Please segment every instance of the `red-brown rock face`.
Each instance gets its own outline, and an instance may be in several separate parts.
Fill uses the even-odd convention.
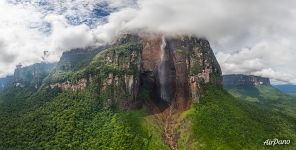
[[[146,36],[148,37],[143,37],[143,43],[144,47],[142,53],[142,71],[145,72],[151,72],[155,71],[156,67],[160,61],[161,49],[162,40],[161,36]]]
[[[192,37],[185,36],[169,38],[159,35],[152,36],[143,36],[143,42],[144,48],[142,52],[141,82],[142,90],[149,90],[150,92],[151,99],[157,102],[176,105],[176,106],[184,109],[193,101],[198,101],[201,94],[202,89],[201,85],[205,83],[221,84],[221,70],[209,45],[208,41]]]
[[[144,48],[142,52],[142,66],[141,70],[142,78],[142,84],[146,89],[150,90],[152,99],[158,102],[162,102],[169,103],[174,97],[176,86],[175,88],[176,82],[175,84],[176,79],[175,68],[172,56],[170,50],[166,48],[166,43],[164,37],[159,35],[160,36],[156,36],[142,37],[144,38],[143,42]]]

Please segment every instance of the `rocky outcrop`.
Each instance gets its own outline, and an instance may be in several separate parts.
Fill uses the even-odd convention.
[[[233,75],[224,75],[223,78],[223,83],[225,87],[243,87],[254,86],[258,86],[263,85],[270,86],[270,79],[268,78],[264,78],[264,77],[249,75],[235,74]]]
[[[50,86],[53,90],[53,88],[58,88],[62,90],[62,91],[69,90],[76,91],[81,90],[79,91],[84,90],[85,90],[86,86],[87,88],[87,83],[88,83],[87,79],[80,79],[80,80],[74,83],[69,81],[64,82],[60,83],[51,84]]]
[[[102,51],[95,57],[94,61],[90,66],[94,66],[96,71],[91,75],[94,76],[94,84],[98,84],[99,88],[99,94],[106,100],[107,100],[110,105],[119,104],[121,108],[125,110],[131,108],[136,107],[138,101],[136,101],[139,93],[139,84],[140,78],[139,73],[141,61],[141,55],[142,45],[138,43],[130,43],[132,42],[125,43],[127,39],[121,44],[116,44],[112,47]]]

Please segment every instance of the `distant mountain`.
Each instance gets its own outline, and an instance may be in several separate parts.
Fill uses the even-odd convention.
[[[272,85],[281,91],[291,95],[296,96],[296,85],[287,84],[283,85]]]
[[[6,88],[11,84],[13,83],[14,77],[12,76],[6,76],[8,77],[0,78],[0,91],[5,89]]]
[[[253,86],[257,86],[261,85],[270,86],[270,80],[267,78],[256,76],[250,75],[235,74],[231,75],[224,75],[223,78],[223,85],[226,87],[240,87]]]
[[[23,67],[20,65],[19,64],[15,70],[14,75],[9,76],[2,78],[0,78],[0,91],[1,89],[3,90],[7,88],[8,87],[14,86],[17,87],[25,87],[25,86],[29,87],[33,87],[36,89],[40,87],[38,86],[41,86],[45,77],[47,77],[51,71],[52,71],[56,64],[54,63],[37,63],[30,66]]]
[[[269,78],[264,78],[259,76],[247,75],[243,75],[237,74],[235,75],[225,75],[223,76],[224,88],[230,93],[234,96],[242,100],[250,101],[251,102],[255,102],[265,107],[268,107],[276,109],[286,113],[296,118],[296,98],[289,95],[279,90],[271,85],[270,82]]]

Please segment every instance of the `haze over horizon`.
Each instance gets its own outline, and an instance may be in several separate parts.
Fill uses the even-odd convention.
[[[293,44],[296,39],[296,1],[290,0],[285,0],[285,3],[275,0],[271,0],[267,2],[264,0],[212,0],[205,1],[199,0],[129,0],[67,0],[63,1],[57,0],[52,1],[36,0],[4,0],[0,2],[0,13],[5,15],[0,15],[0,77],[12,73],[16,65],[21,63],[27,66],[40,61],[44,50],[49,51],[48,61],[53,62],[57,61],[63,52],[75,48],[81,48],[101,45],[111,41],[114,37],[123,32],[129,32],[133,33],[142,32],[162,33],[171,35],[178,34],[193,34],[198,36],[205,37],[209,40],[219,62],[224,74],[251,74],[271,78],[273,83],[289,83],[296,84],[296,63],[295,65],[296,55],[295,47]]]

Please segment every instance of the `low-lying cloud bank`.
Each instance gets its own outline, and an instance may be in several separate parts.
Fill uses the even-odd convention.
[[[221,51],[217,52],[216,56],[219,61],[222,68],[224,74],[249,74],[261,76],[266,77],[272,78],[274,83],[296,83],[295,77],[296,77],[294,68],[296,67],[295,63],[296,53],[292,44],[292,43],[285,41],[262,41],[250,48],[244,48],[237,52],[232,53],[230,52],[225,52]]]
[[[296,83],[296,73],[294,60],[296,59],[295,48],[293,44],[296,39],[296,9],[292,6],[296,6],[296,1],[292,0],[285,0],[285,2],[276,0],[247,0],[167,0],[73,0],[67,0],[63,2],[50,2],[40,5],[41,0],[32,0],[25,3],[20,3],[16,1],[10,0],[10,2],[0,1],[0,13],[9,15],[0,15],[0,74],[11,72],[16,64],[20,62],[26,65],[40,61],[43,51],[47,50],[51,53],[49,61],[56,61],[63,51],[75,48],[100,45],[110,41],[117,35],[123,32],[137,32],[141,31],[152,32],[160,32],[172,35],[175,34],[193,34],[208,38],[213,46],[217,57],[222,67],[224,74],[239,73],[259,75],[272,78],[275,81]]]

